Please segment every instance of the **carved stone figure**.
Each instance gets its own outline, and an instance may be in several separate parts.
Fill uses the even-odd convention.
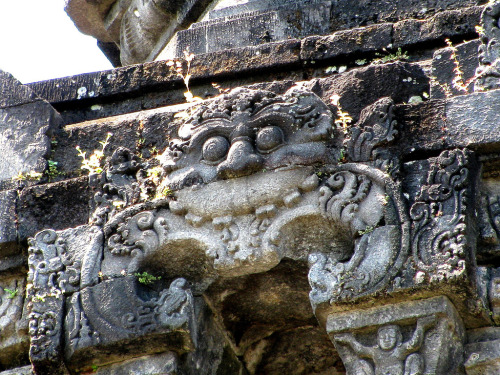
[[[500,49],[499,45],[500,37],[500,29],[499,25],[500,13],[500,1],[490,1],[483,11],[481,18],[481,30],[480,34],[482,43],[479,48],[479,59],[480,65],[476,71],[477,79],[475,83],[475,91],[481,91],[500,88]]]
[[[423,360],[416,352],[420,349],[423,343],[425,331],[435,323],[435,317],[430,317],[418,318],[416,327],[412,336],[408,341],[404,342],[402,337],[401,328],[397,325],[386,325],[379,328],[377,334],[378,345],[374,346],[366,346],[357,341],[353,334],[340,334],[335,336],[335,341],[345,344],[350,345],[357,355],[363,358],[369,358],[373,360],[376,375],[423,375]],[[415,353],[411,357],[410,353]]]
[[[460,277],[465,271],[465,260],[467,256],[467,229],[466,222],[468,205],[469,181],[472,177],[469,173],[470,154],[466,151],[458,150],[452,150],[443,152],[430,167],[427,179],[410,211],[410,215],[413,221],[412,240],[412,246],[413,260],[419,273],[416,279],[420,284],[428,278],[431,282],[449,278]]]
[[[449,373],[462,374],[462,349],[464,334],[462,323],[451,303],[443,296],[429,299],[391,304],[364,309],[333,313],[327,317],[326,328],[335,344],[346,366],[347,374],[404,375],[419,375],[428,374],[445,375]]]

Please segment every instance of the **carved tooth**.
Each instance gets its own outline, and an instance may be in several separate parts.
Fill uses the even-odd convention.
[[[232,216],[228,215],[230,216],[226,216],[218,217],[214,218],[212,222],[216,230],[221,230],[230,226],[230,225],[233,221],[233,220]]]
[[[316,174],[312,174],[312,175],[305,179],[300,186],[301,190],[305,192],[309,192],[315,190],[319,185],[319,179],[317,175]]]
[[[295,190],[287,195],[283,200],[286,207],[290,208],[297,204],[300,200],[301,196],[300,192],[297,190]]]
[[[198,227],[202,225],[204,221],[204,218],[190,213],[189,213],[185,215],[185,218],[186,222],[195,227]]]

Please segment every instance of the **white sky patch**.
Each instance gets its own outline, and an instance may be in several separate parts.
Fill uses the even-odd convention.
[[[112,69],[111,64],[97,46],[97,41],[92,37],[81,34],[71,20],[64,11],[65,0],[0,0],[0,69],[12,74],[23,83],[26,83],[96,71]]]

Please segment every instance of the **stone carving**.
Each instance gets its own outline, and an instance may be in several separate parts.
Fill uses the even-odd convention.
[[[418,353],[424,341],[425,331],[435,324],[435,317],[431,316],[419,318],[412,336],[408,341],[403,342],[403,338],[400,326],[391,324],[380,327],[377,332],[377,344],[374,346],[367,346],[357,341],[354,334],[341,334],[335,335],[336,342],[349,345],[359,358],[369,358],[374,362],[375,372],[368,362],[364,361],[363,365],[359,366],[367,374],[415,375],[423,375],[425,366],[423,356]]]
[[[361,296],[383,288],[400,269],[408,254],[409,242],[409,225],[402,200],[396,187],[392,185],[390,178],[378,170],[365,166],[357,166],[353,164],[341,165],[341,171],[332,175],[321,189],[320,205],[329,219],[337,225],[342,227],[345,241],[351,245],[346,248],[350,251],[340,254],[330,253],[312,253],[309,257],[310,270],[309,281],[312,289],[310,299],[314,309],[318,304]]]
[[[412,234],[412,248],[413,260],[418,271],[415,277],[416,282],[421,283],[426,280],[433,281],[458,277],[465,271],[467,245],[466,234],[466,222],[468,186],[470,177],[468,167],[470,156],[468,151],[457,150],[445,151],[431,164],[426,183],[422,188],[410,210],[410,215],[413,221]]]
[[[393,111],[394,101],[390,98],[381,98],[371,105],[363,109],[360,114],[360,119],[354,126],[349,129],[349,135],[346,142],[347,155],[351,161],[356,162],[376,161],[384,156],[383,148],[395,140],[397,133],[397,122],[394,118]],[[394,167],[389,165],[390,160],[385,160],[385,164],[377,166],[384,171]]]
[[[496,268],[491,271],[492,272],[491,279],[489,287],[489,295],[490,307],[492,311],[494,320],[498,325],[500,322],[500,268]]]
[[[136,155],[126,148],[120,147],[113,152],[106,168],[106,173],[101,176],[101,181],[97,181],[101,186],[94,196],[94,201],[91,206],[93,213],[91,223],[97,225],[101,226],[114,215],[119,210],[139,202],[141,195],[141,190],[136,175],[141,165]]]
[[[499,25],[500,13],[500,1],[492,1],[485,7],[481,16],[481,32],[480,34],[482,43],[479,48],[479,61],[480,65],[476,71],[477,79],[475,83],[475,91],[481,91],[485,90],[496,89],[500,87],[500,49],[498,45],[500,38],[500,29]]]
[[[27,296],[30,300],[29,328],[30,342],[30,359],[37,373],[64,373],[65,369],[63,362],[61,361],[62,329],[64,302],[63,294],[68,294],[79,289],[80,281],[80,261],[72,259],[71,255],[66,250],[66,244],[55,231],[49,229],[38,233],[35,238],[29,240],[28,259],[29,269],[27,291]]]
[[[300,87],[294,87],[281,96],[267,91],[238,88],[206,104],[202,104],[178,130],[178,137],[171,141],[167,150],[162,157],[162,164],[167,175],[164,183],[172,189],[178,189],[196,184],[207,183],[220,179],[226,179],[246,176],[263,170],[268,170],[295,165],[309,165],[330,162],[334,160],[327,147],[333,124],[332,115],[328,108],[315,94]]]
[[[491,246],[499,245],[500,223],[500,197],[496,195],[492,196],[488,194],[482,193],[480,204],[478,208],[478,215],[477,219],[481,236],[480,238],[482,245]]]
[[[127,353],[141,350],[136,344],[130,343],[131,339],[144,340],[154,340],[157,346],[156,350],[169,348],[180,352],[192,349],[196,342],[196,332],[195,328],[193,298],[185,279],[180,278],[173,281],[168,289],[162,290],[157,297],[144,298],[144,292],[140,292],[140,286],[134,277],[124,277],[105,281],[95,286],[85,288],[71,296],[68,300],[68,311],[65,318],[65,331],[66,339],[65,356],[73,368],[78,368],[80,358],[85,357],[90,351],[102,361],[111,363],[113,356],[109,357],[111,348],[116,345],[128,347]],[[123,351],[114,355],[125,355]]]
[[[326,326],[327,331],[334,342],[346,366],[347,374],[392,375],[411,375],[461,373],[462,354],[460,350],[464,339],[464,330],[460,319],[452,304],[443,296],[429,299],[388,305],[365,309],[333,314],[328,315]]]
[[[29,272],[28,277],[29,297],[43,297],[43,293],[63,293],[67,294],[78,290],[80,283],[80,269],[81,265],[80,261],[74,259],[66,250],[66,245],[63,239],[59,238],[57,232],[49,229],[37,233],[34,239],[29,239]]]

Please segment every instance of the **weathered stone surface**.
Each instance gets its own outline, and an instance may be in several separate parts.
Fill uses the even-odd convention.
[[[95,36],[99,40],[105,42],[111,42],[116,40],[109,33],[104,24],[104,20],[111,7],[117,0],[101,0],[89,2],[84,0],[68,0],[65,5],[65,10],[69,17],[72,19],[76,26],[82,33]]]
[[[475,85],[475,91],[481,91],[499,88],[500,84],[499,79],[500,50],[498,46],[498,36],[500,29],[498,22],[500,15],[500,1],[490,1],[487,5],[481,15],[480,32],[481,45],[479,48],[479,66],[476,72],[477,78]]]
[[[23,311],[25,287],[25,280],[18,275],[14,277],[6,278],[0,280],[0,368],[8,368],[22,365],[28,362],[28,356],[29,338],[23,326],[22,315]]]
[[[470,8],[454,10],[447,10],[439,12],[434,16],[428,19],[407,19],[394,24],[393,39],[393,46],[402,48],[416,44],[456,37],[459,35],[463,38],[471,37],[476,35],[475,26],[478,25],[482,7],[470,7]]]
[[[475,71],[478,65],[478,47],[480,42],[475,40],[452,47],[437,50],[434,54],[432,64],[432,75],[430,96],[434,99],[446,98],[455,95],[463,95],[473,92],[475,76]]]
[[[57,113],[50,104],[37,98],[35,94],[28,87],[23,85],[9,74],[0,71],[0,85],[2,89],[0,101],[0,147],[3,156],[0,165],[0,180],[8,180],[16,176],[20,173],[43,172],[46,167],[46,158],[50,149],[48,134],[58,125],[59,118]]]
[[[41,99],[26,85],[24,85],[19,81],[13,77],[10,73],[0,70],[0,108],[12,107],[14,106],[36,102]]]
[[[329,1],[315,0],[306,4],[302,1],[290,1],[284,4],[276,4],[275,9],[262,12],[244,14],[238,17],[223,18],[219,20],[212,20],[194,24],[190,29],[178,32],[172,41],[160,55],[160,59],[182,57],[185,50],[198,54],[215,52],[235,48],[255,46],[269,42],[277,42],[292,38],[298,38],[316,34],[326,34],[329,30],[329,25],[322,20],[329,18],[332,6]]]
[[[343,110],[347,112],[352,117],[354,122],[357,121],[361,110],[367,106],[372,104],[382,97],[388,97],[394,100],[395,103],[407,102],[409,98],[415,95],[420,95],[424,92],[428,92],[428,81],[422,69],[419,65],[415,64],[398,62],[390,64],[370,66],[364,67],[331,77],[310,81],[304,85],[308,87],[326,102],[331,100],[332,95],[338,95],[340,98],[339,102]]]
[[[469,338],[468,343],[465,347],[465,367],[467,375],[489,375],[498,374],[500,371],[500,330],[498,327],[484,328],[467,332]]]
[[[145,375],[155,375],[159,374],[166,375],[174,375],[178,374],[177,370],[178,366],[178,359],[176,354],[172,352],[167,352],[160,354],[143,356],[137,359],[126,360],[119,363],[106,366],[96,366],[96,370],[92,371],[97,375],[120,375],[124,374]]]
[[[92,195],[88,185],[88,178],[82,177],[54,183],[36,186],[22,190],[17,203],[18,217],[18,235],[20,240],[24,240],[45,228],[50,227],[56,230],[68,228],[88,223],[89,215],[89,201]]]
[[[470,147],[490,152],[499,150],[497,125],[498,121],[498,112],[492,109],[497,108],[500,102],[500,91],[493,91],[484,93],[477,93],[465,96],[455,97],[447,103],[445,116],[447,120],[446,123],[445,146],[452,143],[457,146],[466,147]]]
[[[453,305],[445,297],[436,298],[393,305],[389,305],[339,314],[330,315],[326,323],[326,329],[337,348],[346,366],[348,373],[356,373],[361,369],[366,374],[377,374],[388,373],[395,374],[412,373],[417,374],[430,373],[438,375],[463,373],[463,345],[465,334],[462,322]]]
[[[17,217],[15,207],[16,209],[17,192],[14,190],[7,190],[5,191],[0,191],[0,258],[1,258],[15,254],[19,251],[19,247],[17,244]]]
[[[0,373],[2,375],[33,375],[32,366],[30,365],[28,366],[20,367],[5,371],[1,372]]]
[[[340,31],[328,36],[314,36],[308,37],[302,40],[301,51],[301,60],[320,60],[352,54],[371,52],[384,49],[391,46],[392,40],[392,24],[385,23],[361,28],[344,31]]]
[[[498,324],[500,323],[500,268],[496,268],[491,270],[489,289],[489,299],[494,321]]]
[[[86,287],[66,298],[67,312],[65,319],[65,357],[72,369],[90,368],[89,356],[93,358],[92,364],[101,365],[115,362],[119,359],[134,357],[140,354],[156,353],[168,350],[174,350],[180,354],[193,350],[197,343],[193,298],[186,281],[182,279],[173,280],[169,288],[158,293],[140,284],[135,277],[123,277],[112,280],[107,280],[92,287]]]

